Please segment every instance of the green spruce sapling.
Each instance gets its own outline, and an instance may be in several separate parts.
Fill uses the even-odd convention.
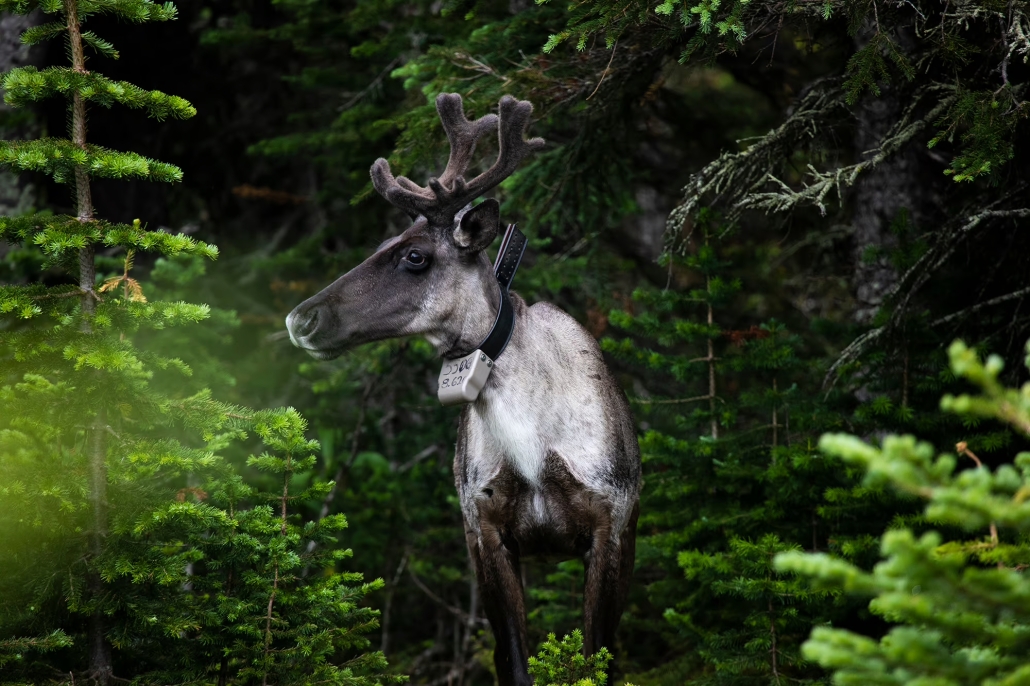
[[[583,652],[583,634],[578,628],[558,642],[554,633],[549,634],[538,655],[529,659],[529,674],[533,679],[535,686],[604,686],[607,681],[607,667],[612,658],[611,653],[603,647],[593,655],[585,656]]]
[[[1030,452],[1019,452],[1011,464],[1002,464],[993,472],[978,461],[963,441],[956,445],[956,454],[935,454],[933,447],[910,436],[887,436],[878,447],[846,434],[826,434],[819,443],[823,450],[865,470],[867,484],[888,484],[904,494],[926,500],[925,519],[935,525],[966,532],[966,536],[947,536],[932,530],[919,535],[906,527],[890,530],[881,538],[882,561],[870,572],[827,554],[790,553],[777,557],[776,568],[808,578],[815,589],[870,597],[869,610],[896,625],[880,640],[831,626],[816,627],[802,649],[806,657],[833,671],[835,684],[1022,684],[1030,678],[1030,610],[1030,583],[1024,571],[1030,562]],[[979,387],[979,395],[944,396],[940,407],[971,421],[990,419],[1006,424],[1025,437],[1030,435],[1030,382],[1017,389],[1005,388],[998,379],[1004,365],[997,356],[981,362],[976,352],[957,341],[948,349],[952,372]]]

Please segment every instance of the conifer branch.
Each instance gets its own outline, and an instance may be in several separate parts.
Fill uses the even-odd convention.
[[[952,222],[939,233],[937,241],[901,278],[887,297],[892,306],[891,315],[887,323],[859,336],[840,352],[824,377],[823,386],[827,389],[832,387],[841,368],[855,361],[876,342],[896,329],[907,315],[909,302],[937,270],[941,268],[962,242],[984,223],[999,219],[1030,219],[1030,208],[1009,209],[986,209]],[[973,306],[978,310],[1018,297],[1023,294],[1023,290]],[[964,310],[936,321],[933,325],[940,325],[965,314]],[[999,203],[1010,198],[1001,198]]]
[[[742,199],[760,190],[767,180],[768,170],[776,167],[781,159],[788,157],[790,151],[823,134],[824,129],[846,116],[846,102],[837,79],[825,79],[814,83],[802,94],[788,119],[776,129],[761,137],[742,152],[724,153],[691,178],[684,188],[680,204],[671,211],[667,222],[666,237],[668,250],[682,251],[685,246],[676,239],[685,223],[694,217],[703,206],[717,206],[726,208],[728,221],[732,222],[740,212]]]
[[[812,164],[807,165],[813,181],[803,183],[799,190],[794,190],[775,175],[769,174],[766,178],[769,182],[777,185],[779,190],[770,192],[752,192],[739,198],[738,203],[741,209],[748,208],[759,209],[771,212],[789,212],[804,204],[815,205],[824,217],[827,212],[827,196],[834,191],[839,202],[843,200],[843,189],[854,185],[859,177],[889,159],[913,141],[917,135],[938,121],[955,101],[954,86],[933,83],[918,90],[901,117],[880,141],[874,150],[862,152],[866,157],[860,162],[824,172],[817,170]],[[938,97],[935,105],[922,115],[915,116],[925,98],[932,96]]]
[[[111,80],[102,75],[67,67],[52,67],[42,70],[29,66],[13,69],[3,77],[2,85],[5,103],[16,106],[38,101],[57,94],[79,96],[83,100],[109,107],[116,103],[135,109],[144,109],[150,117],[161,121],[167,118],[187,119],[195,115],[197,111],[185,99],[153,90],[148,91],[128,82]],[[86,33],[78,37],[84,41]]]
[[[136,153],[115,151],[98,146],[55,138],[43,138],[29,141],[0,141],[0,163],[25,171],[39,171],[52,176],[57,183],[76,182],[77,204],[81,205],[76,218],[83,223],[93,221],[92,206],[83,204],[90,199],[88,182],[91,177],[122,179],[134,177],[159,182],[179,182],[182,178],[182,171],[177,166],[150,159]],[[85,175],[85,195],[78,194],[80,175]],[[86,107],[80,96],[83,113]]]

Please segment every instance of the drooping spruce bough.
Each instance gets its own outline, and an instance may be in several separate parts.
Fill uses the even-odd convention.
[[[134,22],[174,20],[175,6],[142,0],[69,1],[62,3],[0,2],[0,9],[25,13],[40,10],[55,21],[28,29],[22,39],[29,43],[65,36],[71,66],[14,69],[2,79],[7,103],[20,107],[53,96],[68,101],[70,137],[0,142],[0,162],[16,170],[45,172],[74,191],[74,215],[33,214],[0,218],[0,240],[38,248],[52,271],[66,271],[70,284],[0,285],[0,531],[0,683],[158,683],[285,684],[310,682],[357,685],[379,683],[385,662],[362,635],[377,625],[376,612],[359,601],[382,582],[362,584],[358,573],[336,573],[335,565],[350,553],[330,546],[347,521],[339,514],[302,527],[294,521],[295,503],[305,498],[324,497],[333,484],[316,478],[302,493],[290,487],[297,472],[311,467],[318,444],[305,438],[306,421],[292,408],[256,412],[213,400],[210,392],[187,380],[193,371],[183,359],[155,352],[162,329],[201,321],[210,315],[207,305],[147,299],[148,288],[130,274],[137,250],[173,257],[215,258],[217,249],[187,236],[147,230],[140,221],[118,225],[95,217],[89,184],[93,177],[178,182],[183,172],[172,165],[88,143],[86,105],[137,107],[156,119],[192,117],[196,110],[182,98],[108,79],[87,69],[86,48],[117,58],[114,47],[81,26],[90,16],[106,12]],[[278,481],[270,494],[247,485],[217,453],[252,429],[268,449],[247,462]],[[97,273],[116,264],[120,266],[105,280]],[[135,345],[145,335],[152,347]]]

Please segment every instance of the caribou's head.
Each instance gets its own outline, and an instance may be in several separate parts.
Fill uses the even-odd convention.
[[[332,359],[350,347],[367,342],[414,334],[424,335],[443,353],[459,349],[474,332],[480,330],[472,315],[489,303],[496,307],[499,292],[484,250],[494,240],[499,228],[499,205],[491,198],[471,208],[469,204],[512,174],[525,156],[545,145],[541,138],[523,139],[532,111],[531,103],[506,96],[499,103],[499,116],[489,114],[472,122],[466,118],[459,94],[440,94],[435,104],[450,144],[450,156],[444,173],[423,187],[402,176],[394,178],[386,159],[379,158],[370,169],[374,187],[382,196],[412,217],[413,223],[404,233],[383,243],[371,257],[295,308],[285,320],[292,342],[319,359]],[[478,138],[497,129],[500,154],[491,168],[466,183],[463,176],[470,163]]]

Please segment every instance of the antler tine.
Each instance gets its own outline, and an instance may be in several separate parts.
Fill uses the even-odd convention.
[[[437,96],[436,105],[440,119],[450,145],[450,152],[447,166],[438,179],[441,186],[448,188],[465,173],[469,165],[479,138],[497,128],[498,116],[489,114],[470,122],[464,114],[462,97],[456,93],[442,93]]]
[[[436,203],[436,197],[427,189],[421,188],[405,177],[394,177],[387,160],[382,157],[375,161],[370,170],[374,188],[382,196],[395,206],[403,210],[413,218],[419,215],[425,215]]]
[[[439,178],[429,178],[427,187],[422,187],[403,176],[394,177],[386,160],[381,157],[372,165],[371,172],[374,187],[384,198],[413,217],[420,215],[447,224],[462,207],[498,184],[513,173],[522,159],[532,152],[541,149],[545,144],[543,138],[523,139],[533,110],[532,103],[504,95],[499,104],[500,116],[489,114],[471,122],[465,117],[461,96],[453,93],[438,95],[436,106],[450,144],[449,160],[444,172]],[[500,151],[497,159],[491,168],[467,184],[462,175],[467,169],[479,137],[497,128]]]
[[[546,144],[543,138],[538,137],[526,140],[524,135],[533,111],[532,103],[528,101],[520,101],[506,94],[499,103],[500,117],[498,136],[499,140],[499,153],[497,159],[490,169],[466,183],[466,191],[462,195],[466,198],[463,202],[468,202],[496,186],[515,171],[522,160],[530,154],[543,148]]]

